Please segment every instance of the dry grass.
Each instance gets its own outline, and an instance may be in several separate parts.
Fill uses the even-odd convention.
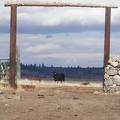
[[[31,90],[29,91],[33,90],[38,89],[42,87],[52,88],[53,86],[53,88],[56,87],[78,87],[85,88],[83,87],[87,88],[85,87],[90,88],[102,88],[102,83],[94,83],[84,84],[83,82],[79,83],[81,82],[76,83],[66,82],[62,83],[58,83],[58,84],[53,81],[48,81],[42,80],[44,81],[33,80],[23,79],[25,80],[18,79],[20,80],[17,80],[18,89],[29,90],[27,91]],[[8,82],[6,82],[2,80],[1,82],[0,80],[0,88],[9,88],[9,86]]]

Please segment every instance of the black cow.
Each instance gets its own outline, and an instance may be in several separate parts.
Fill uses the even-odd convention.
[[[65,81],[65,77],[64,73],[59,73],[53,72],[53,77],[54,81],[58,83],[58,82],[62,82],[61,83]]]

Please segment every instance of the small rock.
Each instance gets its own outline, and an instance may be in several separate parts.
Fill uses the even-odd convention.
[[[93,94],[98,95],[102,93],[98,91],[94,91]]]
[[[0,95],[4,94],[2,93],[4,92],[0,91]]]
[[[115,57],[110,58],[112,62],[116,62],[120,61],[120,57],[119,56],[115,56]]]
[[[107,73],[109,69],[114,68],[110,65],[107,65],[105,68],[105,73]]]
[[[5,104],[5,107],[9,107],[9,105],[7,104]]]
[[[89,85],[91,83],[87,82],[83,82],[82,85]]]
[[[79,97],[73,97],[74,100],[79,100]]]
[[[104,83],[106,87],[107,86],[112,86],[113,84],[113,82],[111,78],[107,78],[109,79],[105,79]]]
[[[5,97],[8,99],[17,100],[21,100],[21,96],[19,95],[9,95]]]
[[[116,83],[115,85],[114,83],[112,87],[116,87]]]
[[[29,108],[28,111],[29,112],[35,111],[32,109],[34,108]]]
[[[106,73],[111,76],[119,74],[118,73],[118,71],[114,68],[110,68]]]
[[[111,65],[112,61],[113,63],[112,59],[109,59],[108,63]]]
[[[120,68],[120,62],[119,60],[118,65],[117,67]]]
[[[107,65],[106,69],[108,70],[109,69],[113,66],[109,65]]]
[[[119,75],[115,75],[113,78],[113,83],[119,86],[120,86],[120,76]]]
[[[16,95],[16,92],[12,92],[12,95]]]
[[[105,73],[104,78],[104,79],[108,79],[109,77],[109,75]]]
[[[118,62],[112,62],[111,64],[113,67],[117,67],[118,66]]]
[[[118,70],[118,75],[120,75],[120,70]]]
[[[37,94],[38,98],[44,98],[46,97],[42,94],[38,94],[38,96]]]
[[[78,114],[74,114],[74,116],[78,116]]]
[[[15,95],[14,98],[16,100],[21,100],[21,96],[19,95]]]
[[[117,56],[115,57],[117,62],[119,62],[120,60],[120,56]]]

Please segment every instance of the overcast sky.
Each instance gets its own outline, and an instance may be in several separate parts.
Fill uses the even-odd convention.
[[[83,67],[94,66],[103,66],[103,54],[104,32],[104,19],[105,13],[104,9],[76,8],[45,8],[31,7],[33,8],[26,7],[18,8],[18,13],[17,44],[20,50],[20,54],[21,62],[29,64],[30,63],[37,63],[35,64],[43,63],[47,65],[51,65],[52,64],[56,66],[79,66]],[[0,5],[0,58],[9,58],[9,41],[10,11],[10,7],[4,7],[3,2],[1,2]],[[111,56],[120,55],[120,9],[113,9],[112,12],[112,24],[111,45]]]

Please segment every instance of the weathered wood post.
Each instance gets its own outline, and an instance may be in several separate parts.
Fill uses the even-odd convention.
[[[16,79],[16,30],[17,16],[17,6],[15,5],[11,5],[11,17],[10,32],[10,65],[9,78],[9,82],[11,87],[15,89],[17,88]]]
[[[110,58],[110,39],[111,25],[111,8],[107,7],[106,9],[105,7],[105,34],[104,38],[105,36],[104,41],[104,73],[105,71],[105,67],[107,66],[109,58]],[[104,79],[103,81],[103,88],[104,86]]]

